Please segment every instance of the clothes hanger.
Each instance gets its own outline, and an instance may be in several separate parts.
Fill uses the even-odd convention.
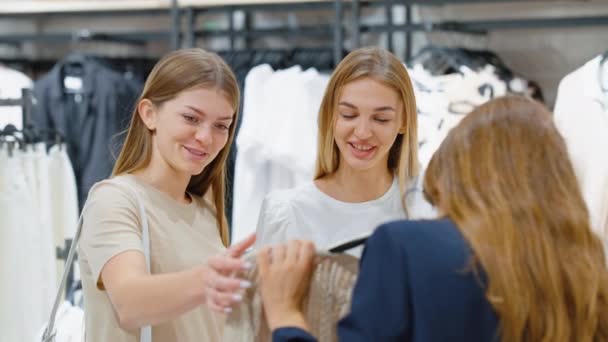
[[[18,136],[23,133],[12,124],[9,124],[4,127],[4,129],[0,130],[0,146],[6,144],[8,145],[8,152],[10,157],[13,157],[13,152],[15,148],[15,143],[17,146],[20,150],[25,150],[26,145],[23,140],[23,139]]]

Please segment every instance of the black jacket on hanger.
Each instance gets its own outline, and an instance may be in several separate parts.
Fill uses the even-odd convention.
[[[126,79],[123,75],[103,65],[92,58],[79,55],[71,55],[55,65],[51,71],[34,84],[34,92],[37,102],[34,106],[32,119],[36,129],[54,129],[65,136],[67,144],[69,156],[73,166],[77,184],[80,209],[86,200],[88,191],[93,184],[109,176],[124,140],[124,135],[118,135],[127,128],[133,109],[141,88],[131,80]],[[82,79],[82,86],[76,90],[66,89],[63,82],[66,76],[74,74],[75,69],[77,77]]]

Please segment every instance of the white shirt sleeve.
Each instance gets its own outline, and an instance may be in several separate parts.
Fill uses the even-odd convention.
[[[289,203],[280,199],[276,194],[271,193],[264,198],[260,211],[256,232],[256,242],[255,249],[258,249],[264,246],[277,244],[286,242],[288,239],[288,235],[289,227],[293,225],[293,220]]]

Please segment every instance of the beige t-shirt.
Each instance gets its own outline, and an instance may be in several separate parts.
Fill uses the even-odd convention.
[[[119,181],[128,182],[137,192],[144,204],[149,227],[151,250],[151,273],[156,274],[182,271],[204,263],[208,258],[225,250],[217,226],[213,206],[202,198],[191,195],[193,201],[189,204],[179,203],[166,194],[130,175],[123,175],[111,180],[105,181],[90,193],[83,219],[82,234],[79,249],[79,259],[84,295],[87,342],[139,342],[139,331],[132,333],[121,329],[107,293],[103,288],[103,284],[97,284],[103,267],[113,256],[128,250],[137,250],[143,253],[140,216],[136,200],[131,190]],[[152,327],[152,342],[176,341],[212,342],[221,340],[225,318],[202,305],[173,320]]]

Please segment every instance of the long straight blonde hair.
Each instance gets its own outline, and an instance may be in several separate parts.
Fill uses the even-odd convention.
[[[402,63],[389,51],[376,47],[364,47],[351,52],[340,62],[330,79],[320,106],[318,121],[318,146],[315,175],[314,180],[319,179],[332,174],[338,169],[340,160],[340,152],[335,142],[334,129],[337,116],[337,106],[342,89],[348,83],[364,78],[370,78],[380,82],[396,91],[402,105],[402,128],[389,152],[387,169],[397,176],[404,209],[407,214],[407,207],[405,201],[406,188],[418,173],[417,122],[416,104],[412,84],[406,69]]]
[[[170,53],[161,59],[155,66],[148,77],[138,103],[144,99],[148,99],[157,106],[176,97],[181,92],[197,88],[217,89],[224,95],[234,110],[234,118],[233,123],[229,128],[229,137],[227,143],[212,162],[199,174],[191,177],[187,191],[203,197],[211,188],[216,212],[217,224],[223,244],[228,247],[229,241],[229,232],[227,220],[225,214],[225,166],[231,144],[234,138],[240,95],[236,78],[227,64],[216,54],[199,49],[182,49]],[[113,176],[134,172],[147,167],[150,163],[152,152],[152,135],[143,122],[136,107],[131,118],[130,124],[124,144],[113,169]]]
[[[473,250],[473,266],[475,271],[482,271],[487,277],[486,297],[498,315],[502,341],[575,342],[608,341],[608,279],[602,243],[590,228],[589,216],[564,141],[553,124],[551,114],[541,105],[523,97],[506,97],[493,100],[479,107],[463,119],[448,135],[432,158],[425,175],[424,188],[428,199],[443,213],[453,220]]]

